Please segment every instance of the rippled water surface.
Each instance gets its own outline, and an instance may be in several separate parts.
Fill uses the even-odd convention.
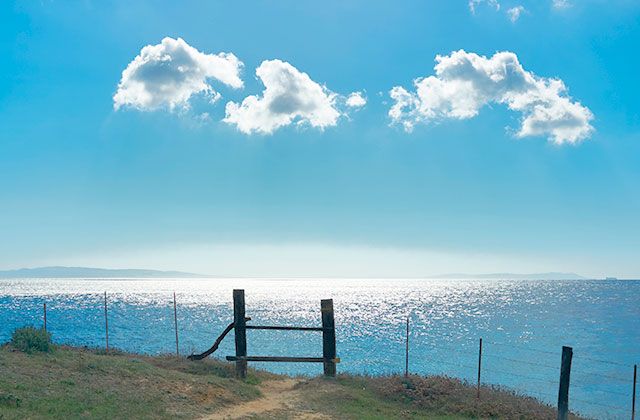
[[[103,292],[108,293],[110,345],[124,350],[154,354],[175,351],[172,293],[176,291],[181,353],[201,352],[208,348],[232,319],[232,288],[246,289],[247,314],[254,324],[320,326],[320,298],[334,298],[340,371],[367,373],[395,373],[404,371],[406,318],[410,317],[410,371],[422,374],[441,373],[471,381],[477,381],[478,341],[483,338],[482,382],[503,385],[554,404],[556,400],[561,346],[573,346],[574,356],[571,378],[570,405],[583,413],[600,418],[630,418],[633,364],[640,362],[640,281],[519,281],[497,280],[311,279],[268,280],[262,279],[166,279],[161,280],[65,279],[17,279],[0,281],[0,341],[7,341],[15,328],[22,325],[42,325],[42,303],[48,305],[48,327],[57,342],[79,345],[105,346]],[[321,356],[321,334],[316,332],[252,331],[248,332],[248,354],[255,355]],[[321,364],[267,364],[256,365],[277,372],[321,374]],[[215,356],[233,355],[233,334],[229,334]]]

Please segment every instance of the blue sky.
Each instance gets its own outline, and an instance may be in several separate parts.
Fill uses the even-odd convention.
[[[417,276],[451,272],[499,272],[572,271],[591,276],[639,277],[640,215],[640,86],[637,82],[640,4],[633,1],[482,1],[471,4],[467,1],[267,1],[245,2],[46,1],[2,2],[0,14],[0,268],[55,264],[178,269],[223,275],[293,276]],[[162,53],[166,36],[198,52],[195,74],[210,88],[206,93],[179,83],[166,90],[156,82],[170,76],[160,67],[136,74],[137,80],[123,78],[123,72],[148,44]],[[463,79],[449,80],[454,58],[469,59],[480,66],[517,62],[522,73],[534,78],[530,84],[480,84],[477,73],[454,73]],[[404,89],[410,104],[397,120],[388,113],[398,101],[389,94],[395,86]],[[242,63],[237,72],[220,64],[223,51]],[[364,106],[348,107],[346,101],[353,91],[367,100]],[[425,96],[420,96],[413,81],[431,77]],[[558,106],[573,119],[554,120]],[[561,80],[567,90],[551,90],[551,80]],[[534,115],[533,128],[525,130],[523,120]],[[442,74],[434,71],[438,54],[443,64]],[[516,20],[511,9],[523,6]],[[126,95],[113,102],[121,87]],[[557,122],[568,130],[558,134]],[[138,91],[142,76],[146,91]],[[444,89],[435,97],[435,85]]]

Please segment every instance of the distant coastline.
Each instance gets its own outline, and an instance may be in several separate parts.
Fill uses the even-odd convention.
[[[167,271],[147,269],[114,269],[86,267],[47,266],[49,267],[24,268],[9,270],[0,270],[0,278],[80,278],[84,279],[97,278],[107,278],[111,279],[124,278],[213,278],[218,276],[178,271]],[[479,280],[488,279],[521,280],[587,280],[588,278],[575,273],[555,272],[544,272],[542,273],[488,273],[484,274],[454,273],[415,277],[409,277],[413,279],[424,279],[433,280],[442,279]],[[333,276],[329,277],[319,276],[279,276],[277,277],[263,277],[267,279],[280,278],[284,279],[343,278]],[[226,278],[263,278],[259,276],[222,276]],[[378,277],[361,277],[365,279],[378,279]],[[397,278],[406,278],[401,276]]]
[[[0,271],[0,278],[206,278],[211,276],[193,273],[177,271],[165,271],[145,269],[110,269],[100,268],[78,267],[50,266],[52,267],[25,268]]]
[[[426,277],[432,279],[497,279],[520,280],[586,280],[588,278],[575,273],[553,272],[545,272],[543,273],[497,273],[479,274],[457,273],[452,273]]]

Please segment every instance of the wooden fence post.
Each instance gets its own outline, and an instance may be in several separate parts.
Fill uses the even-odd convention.
[[[44,330],[47,331],[47,306],[46,302],[44,302],[43,307],[43,314]]]
[[[480,397],[481,376],[482,353],[483,345],[483,340],[481,337],[479,340],[479,355],[478,362],[477,383],[477,399],[481,398]]]
[[[107,293],[105,290],[104,295],[104,310],[105,322],[106,342],[106,351],[108,354],[109,350],[109,339],[108,324],[108,320],[107,299]]]
[[[635,420],[635,414],[636,398],[636,394],[637,374],[637,365],[634,365],[633,379],[632,400],[632,415],[630,419]]]
[[[333,304],[333,299],[326,299],[321,301],[321,307],[323,344],[324,374],[325,376],[334,377],[336,374],[336,347],[335,326]]]
[[[236,359],[236,375],[242,379],[246,378],[247,372],[247,362],[246,358],[247,354],[246,333],[245,306],[245,301],[244,290],[238,289],[233,289],[234,316],[235,341]]]
[[[179,356],[179,348],[178,327],[177,312],[176,295],[174,291],[173,296],[174,316],[175,334],[176,352],[176,356],[180,357]]]
[[[409,338],[410,328],[409,324],[410,320],[408,315],[406,322],[406,338],[405,359],[405,377],[408,377],[409,373]]]
[[[573,352],[571,347],[563,346],[562,351],[560,377],[558,400],[558,411],[557,420],[567,420],[569,411],[569,394],[570,376],[572,357]]]

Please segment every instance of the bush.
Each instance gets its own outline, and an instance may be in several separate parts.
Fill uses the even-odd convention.
[[[0,393],[0,407],[16,408],[21,406],[21,399],[11,394],[6,394]]]
[[[45,330],[43,328],[39,329],[30,326],[16,329],[12,334],[11,343],[12,347],[20,351],[30,354],[36,352],[50,352],[53,348],[51,340],[51,335]]]

